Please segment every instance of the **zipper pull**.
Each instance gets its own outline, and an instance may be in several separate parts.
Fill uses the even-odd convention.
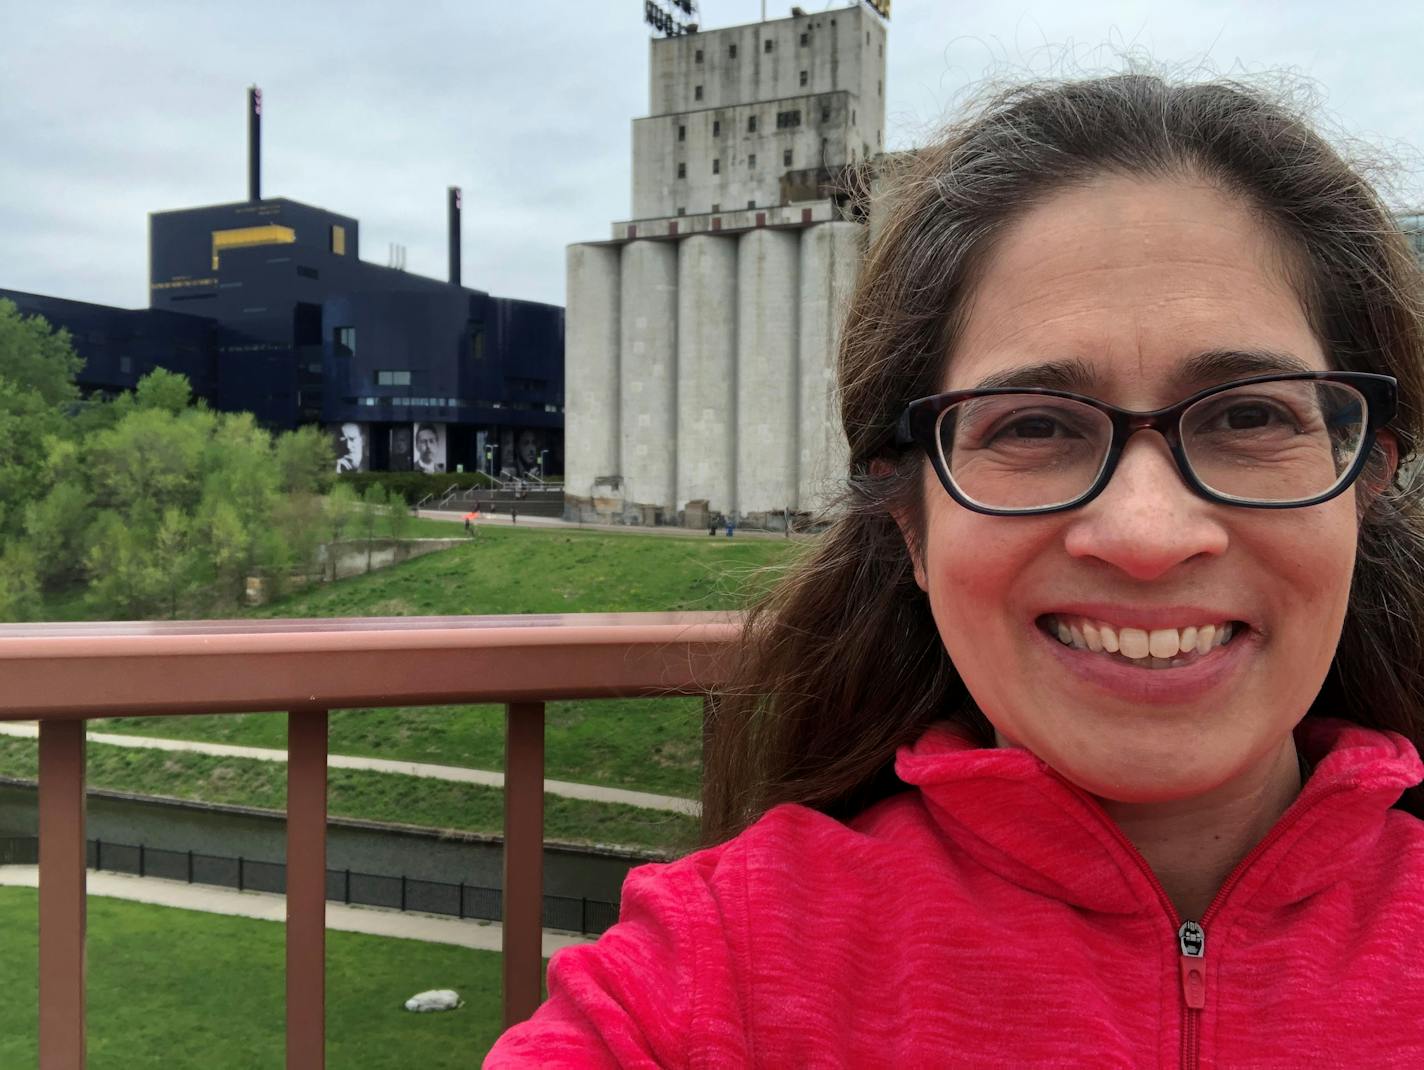
[[[1205,933],[1198,923],[1188,920],[1183,923],[1178,931],[1182,983],[1184,999],[1188,1008],[1199,1010],[1206,1006],[1206,983],[1204,965]]]

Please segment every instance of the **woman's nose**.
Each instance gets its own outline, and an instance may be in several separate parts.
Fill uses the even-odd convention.
[[[1218,515],[1224,507],[1205,501],[1187,487],[1163,438],[1152,430],[1132,435],[1109,482],[1099,496],[1080,510],[1066,533],[1065,546],[1071,556],[1096,558],[1117,568],[1136,580],[1155,580],[1178,565],[1202,555],[1219,556],[1228,548],[1228,534]]]

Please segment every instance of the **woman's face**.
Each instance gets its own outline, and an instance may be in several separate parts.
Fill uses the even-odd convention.
[[[1213,793],[1271,767],[1324,681],[1344,620],[1358,534],[1353,492],[1308,509],[1260,510],[1212,504],[1186,488],[1160,435],[1148,430],[1132,436],[1104,493],[1081,508],[1056,514],[1007,518],[979,515],[956,504],[924,465],[925,526],[916,571],[949,654],[1002,743],[1026,747],[1083,789],[1118,802],[1161,802]],[[1106,177],[1057,196],[1024,215],[1000,241],[981,276],[941,389],[968,389],[986,379],[1046,362],[1080,362],[1087,381],[1058,386],[1139,411],[1161,408],[1205,387],[1264,370],[1229,365],[1206,378],[1185,376],[1189,361],[1206,353],[1275,354],[1326,371],[1327,360],[1284,273],[1282,248],[1240,202],[1199,182]],[[1155,630],[1234,626],[1231,641],[1178,668],[1139,668],[1119,654],[1071,648],[1049,633],[1058,625]]]

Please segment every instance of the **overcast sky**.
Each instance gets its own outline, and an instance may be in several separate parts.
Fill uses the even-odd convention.
[[[641,22],[642,0],[390,1],[268,0],[0,0],[0,287],[131,307],[147,305],[147,213],[246,198],[245,87],[254,82],[264,89],[263,191],[358,217],[364,259],[384,263],[390,242],[406,245],[408,271],[445,276],[445,187],[459,184],[465,191],[463,282],[499,295],[563,303],[565,245],[609,236],[609,223],[630,215],[630,120],[647,112],[648,28]],[[1424,4],[1406,1],[1368,5],[1327,2],[1016,2],[974,3],[895,0],[887,47],[887,148],[913,146],[984,76],[1097,71],[1133,52],[1180,70],[1233,73],[1284,70],[1312,81],[1332,124],[1402,160],[1397,201],[1420,203],[1424,189]],[[702,24],[715,29],[760,18],[760,0],[702,0]],[[768,3],[769,17],[789,15],[789,3]],[[805,10],[847,6],[811,1]]]

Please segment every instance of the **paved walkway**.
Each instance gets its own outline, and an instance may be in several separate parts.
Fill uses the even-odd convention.
[[[648,526],[588,523],[584,524],[553,517],[527,516],[522,513],[518,517],[517,526],[583,530],[604,534],[652,535],[665,537],[709,539],[705,528],[689,528],[673,526]],[[462,524],[467,509],[447,510],[422,508],[417,510],[417,515],[423,518]],[[733,539],[771,539],[784,540],[788,537],[783,533],[737,528]],[[506,511],[490,514],[482,511],[479,517],[472,522],[478,525],[512,526],[511,518]],[[716,538],[725,539],[725,528],[719,528]],[[792,535],[793,540],[808,539],[816,536]],[[507,510],[505,503],[500,503],[500,510]]]
[[[429,778],[503,788],[504,775],[500,772],[434,764],[332,754],[328,756],[328,768],[352,769]],[[698,802],[690,799],[572,782],[546,779],[544,785],[547,794],[596,802],[613,803],[696,816],[700,810]],[[284,750],[97,732],[90,731],[87,737],[90,742],[130,748],[192,752],[214,756],[285,762],[288,753]],[[38,725],[34,722],[0,722],[0,735],[25,738],[38,738]]]
[[[178,908],[285,923],[285,896],[277,894],[235,890],[118,873],[89,871],[86,876],[87,894]],[[326,909],[326,929],[462,946],[479,950],[500,951],[502,946],[502,927],[500,923],[327,902]],[[38,866],[0,866],[0,885],[38,887]],[[562,948],[590,942],[594,937],[549,930],[543,932],[543,953],[545,957]]]

